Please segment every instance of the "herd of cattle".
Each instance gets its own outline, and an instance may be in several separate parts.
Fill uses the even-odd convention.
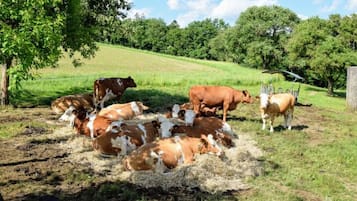
[[[52,102],[51,109],[61,115],[60,120],[69,122],[77,134],[85,135],[91,138],[93,149],[103,154],[117,155],[123,158],[123,165],[126,170],[153,170],[162,172],[180,165],[192,163],[196,154],[210,153],[219,156],[223,156],[222,145],[228,148],[234,146],[233,139],[237,137],[230,126],[226,122],[227,112],[235,109],[239,103],[252,103],[254,99],[247,90],[240,91],[227,86],[192,86],[189,91],[189,102],[179,105],[175,103],[165,115],[159,115],[154,118],[140,122],[130,120],[144,113],[149,108],[139,101],[134,101],[122,104],[114,104],[104,107],[104,102],[115,98],[119,101],[127,87],[137,87],[135,82],[130,76],[126,78],[105,78],[99,79],[94,82],[93,94],[72,95],[61,97]],[[270,132],[273,132],[273,121],[276,116],[284,115],[286,128],[291,129],[295,99],[290,93],[278,94],[261,94],[255,98],[260,99],[260,109],[263,122],[262,130],[266,128],[266,120],[270,118]],[[223,109],[223,119],[218,119],[215,115],[218,109]]]

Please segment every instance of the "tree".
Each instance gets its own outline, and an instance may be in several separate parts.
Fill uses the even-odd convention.
[[[98,35],[99,25],[103,24],[102,19],[104,16],[110,18],[116,18],[120,17],[123,10],[131,8],[125,0],[106,0],[102,1],[84,0],[21,0],[17,1],[3,0],[0,3],[0,62],[2,68],[0,104],[3,105],[9,104],[9,90],[13,91],[20,87],[20,81],[33,78],[32,69],[36,69],[55,65],[62,54],[62,48],[70,53],[73,58],[74,52],[80,52],[83,57],[88,58],[94,56],[96,49],[95,40]],[[78,60],[74,59],[74,63],[77,64]]]
[[[356,51],[351,48],[351,44],[347,42],[341,31],[342,18],[338,15],[331,15],[328,20],[321,19],[317,17],[311,18],[300,23],[295,29],[287,45],[287,47],[291,64],[305,72],[310,82],[319,81],[322,85],[328,87],[328,95],[333,95],[336,82],[340,80],[340,78],[346,74],[346,66],[357,63]]]
[[[249,8],[244,12],[240,16],[236,22],[236,24],[233,28],[235,37],[230,39],[231,40],[230,44],[234,46],[228,48],[236,53],[237,62],[249,64],[251,66],[257,68],[269,69],[283,67],[285,59],[284,58],[287,54],[284,48],[284,46],[293,28],[299,21],[299,19],[295,13],[288,9],[277,6],[262,6],[260,7],[254,6]]]

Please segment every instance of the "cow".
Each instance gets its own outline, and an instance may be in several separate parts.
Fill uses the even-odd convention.
[[[94,81],[93,94],[93,99],[96,110],[98,110],[98,105],[100,105],[100,109],[104,108],[104,102],[115,98],[119,101],[125,90],[130,87],[136,87],[136,83],[130,76],[126,78],[101,78],[97,80]]]
[[[143,111],[149,109],[149,107],[145,106],[142,102],[138,101],[132,101],[132,102],[121,104],[114,104],[106,107],[101,110],[97,113],[100,116],[106,117],[114,121],[121,120],[128,120],[132,119],[136,116],[143,114]]]
[[[168,112],[165,114],[166,118],[178,118],[183,120],[184,118],[183,113],[184,115],[184,111],[189,110],[193,110],[193,105],[190,103],[184,103],[180,105],[179,104],[175,104],[171,107],[169,107],[167,108]],[[199,116],[206,116],[204,117],[215,116],[216,114],[217,108],[215,107],[211,108],[207,107],[203,107],[201,108],[200,109]]]
[[[162,139],[146,144],[134,151],[124,158],[123,163],[124,169],[130,171],[147,170],[151,170],[162,173],[170,169],[172,169],[183,164],[191,164],[194,160],[195,154],[202,154],[211,153],[220,156],[222,155],[222,151],[213,138],[212,135],[203,135],[199,138],[195,138],[186,136],[177,136],[169,138]]]
[[[103,134],[94,139],[92,143],[94,149],[98,151],[102,154],[113,155],[118,155],[123,156],[141,146],[144,144],[151,142],[155,140],[159,137],[159,125],[157,121],[147,122],[142,124],[128,125],[122,122],[113,122],[112,126]]]
[[[72,115],[69,117],[70,121],[70,125],[75,129],[77,134],[79,134],[94,138],[106,132],[107,129],[111,128],[112,122],[113,122],[111,119],[93,114],[88,113],[84,108],[78,108],[80,109],[75,109],[72,111]]]
[[[214,138],[218,142],[227,147],[233,147],[232,137],[236,136],[229,124],[215,117],[199,117],[194,119],[193,126],[189,125],[176,124],[168,120],[161,120],[160,129],[161,134],[159,135],[162,137],[170,137],[174,135],[180,134],[184,134],[191,137],[200,137],[201,134],[207,135],[211,134]]]
[[[230,111],[236,109],[238,103],[252,103],[253,99],[247,90],[240,91],[226,86],[192,86],[189,91],[189,96],[190,102],[193,106],[193,110],[194,110],[196,114],[199,114],[200,110],[205,107],[214,108],[223,108],[223,121],[226,121],[227,111]]]
[[[88,93],[84,94],[80,94],[63,96],[58,98],[51,103],[51,109],[57,114],[61,114],[65,112],[70,106],[73,106],[74,108],[78,108],[82,107],[88,110],[93,110],[94,107],[93,102],[93,94],[91,93]]]
[[[266,120],[270,118],[270,132],[274,131],[273,125],[275,117],[279,116],[280,115],[284,115],[284,128],[289,128],[287,129],[291,130],[291,122],[293,118],[294,106],[295,102],[295,98],[292,94],[288,93],[275,94],[269,95],[265,93],[261,93],[259,97],[260,101],[260,109],[262,121],[263,121],[262,130],[265,130],[266,126]]]

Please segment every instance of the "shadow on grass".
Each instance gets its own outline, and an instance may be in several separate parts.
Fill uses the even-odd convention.
[[[166,108],[171,106],[176,103],[183,103],[188,102],[188,97],[177,95],[173,95],[160,90],[152,89],[145,89],[137,90],[127,89],[124,93],[119,102],[120,103],[124,103],[132,101],[142,101],[146,105],[150,107],[149,112],[161,112],[166,111]],[[50,106],[52,101],[60,97],[73,94],[92,93],[92,90],[87,88],[80,88],[71,88],[66,91],[58,91],[50,93],[46,92],[37,91],[33,92],[27,90],[21,91],[21,93],[14,95],[10,100],[12,105],[16,107],[25,107],[29,108],[36,107],[43,107]],[[115,100],[111,101],[107,101],[106,105],[113,103],[119,103]]]
[[[211,194],[195,189],[188,190],[181,188],[173,188],[166,191],[160,188],[142,188],[133,184],[126,182],[106,182],[99,184],[95,184],[92,186],[83,189],[78,192],[72,193],[73,192],[60,191],[51,193],[41,192],[32,194],[28,194],[16,199],[20,200],[37,201],[57,201],[61,200],[72,201],[85,201],[89,200],[104,201],[110,200],[121,201],[148,200],[164,201],[183,200],[230,200],[235,201],[239,199],[234,195],[236,192],[231,192],[215,194]]]
[[[325,96],[328,96],[327,89],[315,87],[307,86],[309,87],[307,87],[303,90],[310,91],[319,92],[323,92],[327,95]],[[344,98],[346,98],[346,91],[335,91],[333,97]]]

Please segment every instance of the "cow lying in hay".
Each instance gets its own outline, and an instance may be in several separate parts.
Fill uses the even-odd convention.
[[[94,109],[93,100],[93,94],[77,94],[75,95],[69,95],[58,98],[51,103],[51,108],[56,114],[60,114],[64,113],[67,109],[71,107],[71,106],[77,109],[82,108],[84,108],[88,110],[92,110]]]
[[[130,76],[126,78],[102,78],[94,81],[93,93],[94,101],[94,105],[97,110],[99,105],[100,105],[100,109],[104,108],[104,102],[115,98],[119,101],[125,90],[130,87],[136,87],[136,83]]]
[[[238,103],[252,103],[253,99],[247,90],[240,91],[226,86],[192,86],[189,91],[189,96],[190,102],[193,106],[193,110],[194,110],[196,114],[199,114],[201,109],[206,107],[211,108],[223,108],[223,121],[226,121],[227,111],[230,111],[236,109]]]
[[[127,170],[153,170],[157,172],[164,172],[168,169],[171,169],[183,164],[189,164],[193,162],[195,154],[213,153],[219,156],[222,154],[222,151],[213,139],[212,135],[202,135],[201,138],[194,138],[186,136],[177,136],[170,138],[161,139],[144,145],[127,156],[123,161],[124,168]]]
[[[207,135],[211,134],[216,141],[225,146],[229,147],[233,146],[232,139],[235,135],[230,125],[215,117],[199,117],[193,119],[193,125],[185,125],[179,124],[172,122],[168,119],[162,119],[160,125],[161,137],[170,137],[177,134],[184,134],[191,137],[200,137],[201,134]]]
[[[149,107],[145,106],[142,102],[138,101],[132,101],[132,102],[121,104],[115,104],[108,106],[104,108],[98,112],[98,115],[101,116],[108,118],[114,121],[121,120],[128,120],[132,119],[137,116],[143,114],[143,111],[149,109]]]
[[[291,130],[291,122],[293,118],[294,106],[295,102],[295,98],[292,94],[288,93],[275,94],[269,95],[265,93],[261,93],[259,97],[256,98],[260,98],[260,108],[262,120],[263,121],[262,130],[265,130],[266,126],[266,120],[270,118],[270,132],[274,131],[273,125],[275,117],[279,116],[280,115],[284,115],[284,128],[289,128],[287,129]]]
[[[132,125],[129,125],[125,123],[119,122],[113,122],[111,126],[109,127],[105,133],[99,136],[94,139],[92,144],[94,149],[100,152],[101,154],[116,155],[118,154],[122,156],[126,155],[137,148],[145,144],[153,141],[159,138],[159,125],[157,121],[153,121],[144,123],[140,123]]]

